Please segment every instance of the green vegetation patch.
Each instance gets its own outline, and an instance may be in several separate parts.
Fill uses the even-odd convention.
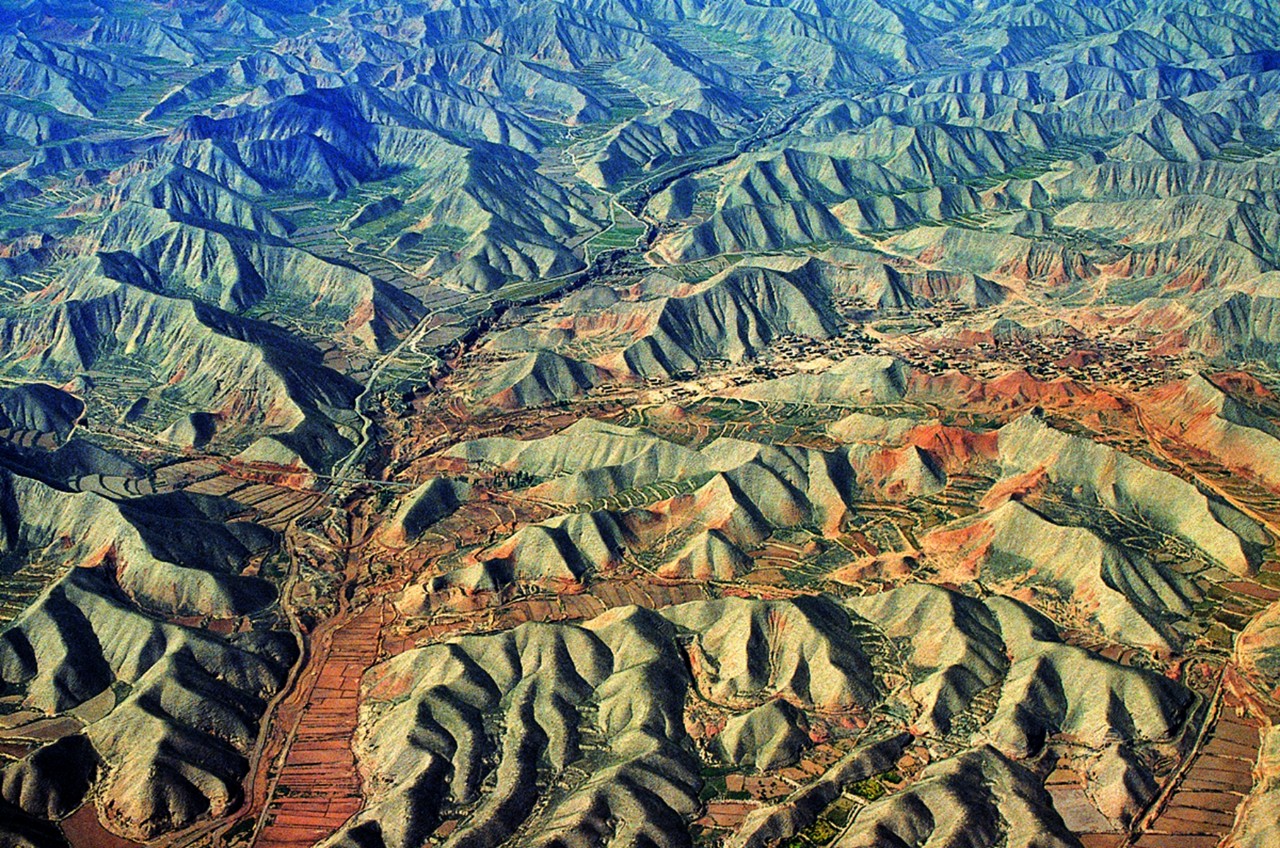
[[[877,800],[885,795],[886,791],[882,783],[877,778],[868,778],[868,779],[856,782],[849,787],[849,792],[868,801],[873,801]]]

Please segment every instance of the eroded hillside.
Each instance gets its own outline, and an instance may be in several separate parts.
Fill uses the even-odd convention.
[[[1264,0],[1086,2],[999,0],[444,0],[396,5],[369,0],[19,0],[0,8],[0,845],[40,848],[651,846],[1201,848],[1273,845],[1280,792],[1280,95],[1280,8]]]

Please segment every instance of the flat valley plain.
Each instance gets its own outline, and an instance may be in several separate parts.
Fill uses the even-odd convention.
[[[1266,848],[1280,843],[1280,4],[1256,0],[445,0],[394,4],[363,0],[0,0],[0,846],[28,848],[495,848],[502,847]]]

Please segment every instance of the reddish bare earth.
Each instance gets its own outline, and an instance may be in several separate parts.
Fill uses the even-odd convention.
[[[265,848],[305,848],[334,831],[361,807],[360,781],[350,743],[357,728],[360,686],[363,673],[378,659],[388,607],[381,601],[374,601],[348,622],[325,635],[325,644],[316,646],[316,655],[323,658],[308,674],[312,681],[292,734],[284,764],[273,783],[265,815],[265,823],[253,845]]]

